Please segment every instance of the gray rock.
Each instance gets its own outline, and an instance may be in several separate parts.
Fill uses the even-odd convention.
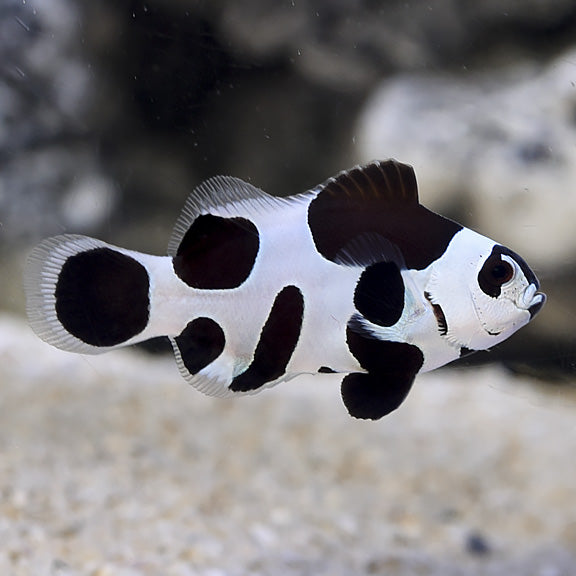
[[[218,20],[221,32],[244,56],[266,61],[288,58],[299,72],[314,82],[345,91],[365,90],[383,75],[392,71],[420,69],[424,66],[441,67],[459,65],[470,60],[506,60],[518,53],[542,53],[538,40],[545,37],[546,50],[557,48],[574,28],[574,6],[570,0],[509,0],[503,3],[496,0],[485,2],[455,2],[451,0],[437,0],[433,3],[423,0],[408,2],[389,0],[381,2],[339,1],[329,0],[270,2],[266,0],[250,0],[243,2],[221,2]]]
[[[5,241],[61,230],[63,226],[85,226],[86,230],[94,229],[110,214],[116,189],[103,174],[93,144],[87,136],[89,124],[98,120],[91,109],[91,94],[95,91],[93,74],[81,46],[82,16],[78,5],[71,0],[49,0],[22,2],[7,0],[0,9],[0,126],[0,211]]]

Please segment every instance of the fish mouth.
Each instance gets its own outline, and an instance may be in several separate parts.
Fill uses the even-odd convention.
[[[546,296],[543,292],[538,292],[539,285],[533,283],[528,286],[519,299],[517,303],[518,307],[529,312],[531,319],[541,310],[546,301]]]
[[[433,302],[431,294],[428,292],[424,292],[425,297],[431,305],[438,327],[441,336],[446,336],[448,330],[448,326],[445,314],[441,306]]]
[[[535,317],[544,305],[546,301],[546,295],[543,293],[539,293],[535,295],[534,303],[528,308],[529,314],[530,312],[531,319]]]

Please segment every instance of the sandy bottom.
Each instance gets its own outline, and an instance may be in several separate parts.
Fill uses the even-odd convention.
[[[571,576],[576,574],[576,391],[568,388],[543,387],[492,368],[440,371],[419,378],[409,398],[399,411],[376,423],[350,419],[341,403],[337,382],[330,376],[303,377],[256,396],[229,400],[206,398],[183,382],[171,358],[150,358],[134,351],[115,352],[93,358],[56,351],[35,338],[21,321],[3,316],[0,323],[0,575],[178,576],[303,575],[488,575]]]

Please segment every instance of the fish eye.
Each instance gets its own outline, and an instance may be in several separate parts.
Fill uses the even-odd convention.
[[[502,260],[501,262],[493,266],[490,271],[491,276],[494,282],[500,285],[504,284],[511,280],[514,274],[514,270],[511,264]]]
[[[501,287],[512,280],[515,274],[515,267],[498,253],[493,253],[486,261],[483,266],[478,275],[478,280],[480,287],[484,293],[491,297],[497,298],[501,292]]]

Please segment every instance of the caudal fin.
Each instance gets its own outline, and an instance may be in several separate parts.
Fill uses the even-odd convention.
[[[24,274],[24,284],[29,322],[36,334],[46,342],[61,349],[74,352],[95,354],[138,340],[137,336],[148,326],[150,311],[150,277],[145,265],[138,260],[138,253],[122,249],[92,238],[78,235],[63,235],[47,239],[38,245],[29,256]]]

